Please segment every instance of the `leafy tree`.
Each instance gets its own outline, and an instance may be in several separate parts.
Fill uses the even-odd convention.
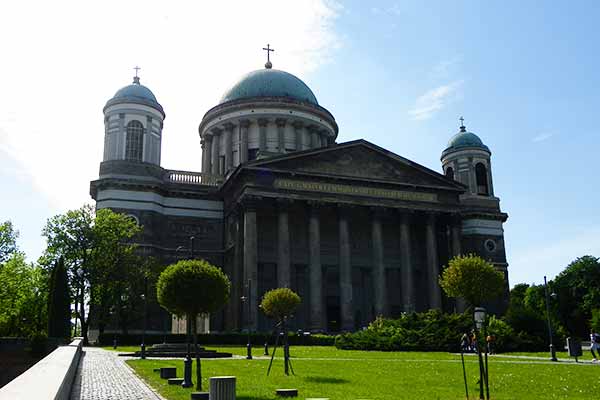
[[[70,294],[68,284],[67,272],[65,267],[63,258],[60,258],[51,272],[50,287],[48,298],[48,336],[59,338],[70,338],[70,322],[71,318],[70,299]]]
[[[600,306],[600,259],[589,255],[578,258],[569,264],[553,281],[553,289],[556,294],[557,314],[561,322],[570,333],[581,337],[586,337],[589,333],[589,323],[592,317],[592,311]]]
[[[505,286],[503,275],[499,272],[495,270],[491,264],[478,256],[472,255],[457,256],[450,260],[448,268],[445,268],[439,280],[440,285],[449,297],[463,298],[472,306],[480,306],[486,301],[492,300],[501,296]]]
[[[286,323],[287,319],[291,317],[293,313],[301,302],[301,297],[289,288],[278,288],[269,291],[264,295],[259,308],[269,317],[276,319],[276,326],[280,327],[281,331],[283,332],[284,344],[284,371],[287,376],[289,373],[289,352],[288,333]],[[271,361],[272,364],[273,357]]]
[[[41,267],[26,263],[24,253],[16,252],[4,263],[0,269],[0,336],[29,336],[35,333],[43,332],[46,324],[47,273]]]
[[[169,266],[161,273],[157,283],[157,298],[160,305],[170,312],[178,316],[186,316],[188,336],[193,323],[194,345],[196,355],[197,389],[201,391],[201,366],[198,354],[196,320],[198,315],[205,315],[217,311],[228,301],[230,292],[230,281],[221,269],[204,260],[182,260]]]
[[[11,221],[6,221],[0,224],[0,264],[2,264],[8,260],[18,249],[16,244],[16,240],[19,235],[18,231],[14,230],[13,226]]]
[[[106,209],[99,210],[95,214],[92,205],[86,205],[79,209],[68,211],[64,214],[58,215],[49,219],[42,233],[46,238],[48,246],[40,261],[49,267],[63,257],[66,265],[75,306],[75,313],[80,322],[82,335],[86,344],[90,317],[85,311],[89,308],[91,312],[115,302],[116,287],[122,282],[120,268],[133,253],[136,246],[130,241],[142,230],[133,220],[125,215]]]

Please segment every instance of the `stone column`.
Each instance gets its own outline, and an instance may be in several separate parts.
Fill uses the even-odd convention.
[[[243,328],[240,316],[241,306],[240,299],[243,294],[242,289],[244,284],[243,279],[245,275],[242,270],[243,268],[241,261],[243,256],[242,241],[243,243],[241,228],[242,224],[240,208],[238,208],[232,215],[236,222],[235,221],[234,254],[233,266],[231,280],[231,294],[230,299],[232,314],[233,325],[229,328],[234,330]]]
[[[478,192],[477,184],[476,179],[476,175],[475,166],[471,157],[470,159],[469,157],[469,187],[472,194],[477,194]]]
[[[205,145],[204,150],[207,152],[203,158],[204,164],[203,162],[202,172],[205,173],[210,174],[211,172],[212,154],[212,147],[213,139],[211,135],[205,134],[205,139],[204,137]]]
[[[303,122],[299,121],[294,121],[293,124],[294,129],[295,133],[295,143],[296,151],[298,151],[302,150],[302,145],[303,139],[302,141],[303,126],[304,126]]]
[[[267,131],[268,119],[260,118],[259,120],[258,118],[259,132],[259,153],[267,150]]]
[[[327,132],[326,130],[322,130],[320,131],[320,135],[321,143],[320,141],[321,147],[327,147],[328,145],[328,137]]]
[[[416,304],[414,282],[414,276],[411,249],[411,234],[410,215],[406,213],[402,213],[400,216],[400,250],[401,270],[402,290],[403,306],[405,312],[414,312],[416,309]]]
[[[461,254],[461,232],[462,228],[460,216],[455,216],[452,218],[451,233],[451,241],[452,257],[457,256]],[[457,312],[464,312],[466,309],[466,301],[462,298],[457,298],[455,303]]]
[[[493,197],[494,195],[493,184],[492,179],[491,164],[491,160],[488,159],[488,162],[486,168],[487,169],[488,191],[489,196]]]
[[[244,162],[248,161],[248,132],[250,121],[245,119],[239,121],[240,123],[240,150],[239,148],[240,154],[240,163],[244,163]]]
[[[461,224],[461,220],[459,216],[452,217],[451,234],[452,256],[456,256],[460,255],[462,251],[461,248],[461,232],[462,228]]]
[[[212,152],[211,173],[219,176],[220,172],[219,167],[220,139],[220,135],[222,131],[220,128],[213,128],[212,130],[213,136],[213,140],[211,154]]]
[[[439,274],[439,267],[436,231],[436,216],[432,213],[426,214],[426,224],[425,228],[426,234],[426,250],[428,275],[429,301],[429,309],[441,309],[442,305],[440,287],[438,282]]]
[[[232,145],[233,133],[235,125],[231,123],[227,123],[223,126],[225,127],[224,133],[225,155],[225,161],[224,172],[223,170],[224,176],[233,166],[233,152]]]
[[[310,148],[313,149],[319,147],[320,143],[318,135],[318,131],[316,127],[314,126],[310,126],[309,125],[308,130],[310,137]]]
[[[277,277],[279,287],[291,287],[291,273],[290,250],[289,214],[289,205],[287,201],[283,199],[278,200],[278,240],[277,238],[278,252]]]
[[[201,154],[201,172],[205,172],[206,170],[206,142],[204,138],[201,138],[200,140],[202,156]]]
[[[325,322],[323,310],[323,292],[322,294],[323,278],[321,261],[320,227],[320,222],[319,207],[318,203],[309,203],[309,227],[308,231],[309,235],[309,270],[310,292],[310,326],[312,332],[319,332],[325,330]]]
[[[373,261],[373,273],[374,291],[375,297],[374,302],[375,312],[376,316],[386,315],[387,311],[387,301],[386,282],[384,258],[384,250],[382,232],[382,224],[381,224],[383,209],[373,207],[372,212],[372,239]]]
[[[256,199],[248,199],[243,203],[244,211],[244,252],[243,256],[244,262],[244,280],[243,284],[245,296],[248,296],[249,305],[245,303],[243,312],[246,316],[247,325],[253,330],[257,330],[257,313],[258,305],[257,301],[258,287],[257,248],[257,224]],[[249,280],[251,281],[251,286],[249,294],[246,286]]]
[[[351,248],[349,232],[348,217],[348,211],[340,207],[338,220],[339,228],[339,267],[340,289],[341,328],[342,331],[352,331],[354,328],[354,321],[352,276],[351,253]]]
[[[276,122],[278,135],[278,152],[282,154],[285,153],[285,133],[286,119],[281,118],[277,118],[275,122]]]

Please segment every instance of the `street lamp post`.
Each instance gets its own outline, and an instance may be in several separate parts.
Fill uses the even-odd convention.
[[[547,321],[549,337],[549,345],[551,357],[551,361],[557,361],[555,349],[553,343],[553,335],[551,322],[550,315],[550,309],[549,296],[546,276],[544,276],[544,285],[545,297],[547,316]],[[554,292],[552,295],[554,296]]]
[[[481,351],[481,339],[485,340],[485,336],[484,338],[481,337],[482,329],[484,326],[486,314],[486,310],[481,307],[475,307],[474,312],[474,319],[476,327],[478,331],[477,350],[479,362],[480,377],[479,382],[479,386],[480,390],[479,397],[482,400],[484,399],[484,382],[486,387],[487,399],[489,400],[489,389],[487,379],[487,370],[484,365],[482,356]]]
[[[147,325],[147,274],[144,277],[144,292],[141,296],[143,303],[143,325],[142,338],[140,358],[145,360],[146,356],[145,350],[146,352],[145,340]]]
[[[251,323],[250,319],[251,303],[250,299],[251,285],[251,279],[248,279],[246,296],[242,296],[241,299],[242,303],[247,305],[247,316],[246,320],[247,330],[247,355],[246,359],[251,360],[252,358],[252,347],[250,333],[250,329]]]
[[[191,315],[186,315],[186,357],[184,361],[184,380],[181,385],[181,386],[185,388],[193,386],[192,377],[191,379],[192,371],[191,346],[190,344],[191,328]],[[193,235],[190,239],[190,259],[194,258],[194,239]]]

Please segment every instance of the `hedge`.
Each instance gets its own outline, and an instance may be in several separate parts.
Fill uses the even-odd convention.
[[[198,345],[246,345],[248,336],[244,333],[215,333],[213,334],[198,334]],[[322,334],[300,335],[296,333],[289,333],[289,345],[329,346],[333,346],[336,337]],[[139,345],[142,340],[142,334],[130,334],[126,335],[120,334],[105,333],[98,336],[98,344],[102,346],[111,346],[115,337],[119,346],[124,346]],[[269,343],[272,344],[274,339],[269,335],[256,333],[251,333],[250,337],[252,345],[263,346],[268,336]],[[165,339],[165,335],[159,334],[147,334],[144,341],[147,345],[163,343]],[[166,343],[186,343],[186,334],[168,334],[166,337]]]

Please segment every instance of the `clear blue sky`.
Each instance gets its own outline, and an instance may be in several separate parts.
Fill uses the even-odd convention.
[[[8,65],[0,78],[0,110],[0,220],[11,219],[21,232],[20,245],[32,260],[44,249],[40,231],[46,218],[87,201],[88,182],[96,177],[102,150],[103,127],[101,110],[104,103],[120,87],[130,82],[131,66],[142,64],[142,81],[152,89],[166,110],[163,167],[200,170],[197,124],[231,82],[241,73],[261,66],[264,56],[259,50],[268,41],[275,49],[274,66],[297,74],[312,88],[321,104],[333,113],[340,127],[339,142],[363,138],[440,172],[440,153],[458,127],[458,118],[463,115],[468,129],[478,134],[491,149],[495,191],[509,217],[505,230],[510,284],[542,282],[544,273],[552,278],[570,261],[585,254],[600,256],[599,180],[595,171],[600,129],[595,119],[599,109],[600,65],[598,53],[600,2],[449,2],[445,1],[312,3],[288,2],[256,3],[256,9],[245,9],[231,15],[236,6],[199,11],[216,24],[204,35],[197,19],[182,20],[192,10],[157,3],[149,7],[161,25],[150,51],[144,45],[144,33],[127,30],[125,39],[112,36],[100,13],[113,19],[109,6],[91,10],[69,8],[70,15],[59,14],[60,6],[49,10],[60,21],[54,26],[31,22],[26,8],[6,12],[1,22],[30,24],[30,33],[0,32],[10,39]],[[59,28],[61,17],[67,28],[44,47],[43,38]],[[130,30],[127,14],[112,23]],[[141,12],[139,6],[122,9],[123,14]],[[26,58],[40,50],[42,58]],[[79,43],[73,37],[74,31],[83,38]],[[226,27],[217,21],[231,21]]]

